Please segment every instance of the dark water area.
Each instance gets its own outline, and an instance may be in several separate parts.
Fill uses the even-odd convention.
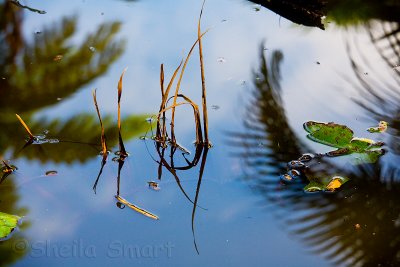
[[[400,135],[400,5],[395,1],[246,1],[226,0],[205,2],[201,20],[201,31],[209,30],[201,39],[207,96],[208,132],[212,147],[193,144],[198,134],[192,108],[197,105],[204,140],[201,67],[197,45],[187,64],[180,86],[180,93],[190,98],[195,105],[177,105],[174,121],[176,139],[183,148],[170,155],[170,144],[161,158],[161,142],[156,142],[156,120],[162,100],[160,86],[160,65],[163,64],[165,90],[174,72],[198,38],[197,27],[202,1],[124,1],[120,0],[4,1],[0,2],[0,157],[3,171],[0,184],[0,212],[22,216],[21,222],[9,237],[0,240],[0,266],[107,266],[112,264],[125,266],[400,266],[400,178],[399,173]],[[305,193],[306,179],[284,184],[279,177],[287,171],[287,163],[306,153],[324,153],[334,149],[308,139],[302,125],[307,121],[334,122],[351,127],[355,136],[383,142],[384,153],[377,161],[355,164],[362,156],[352,155],[325,158],[308,170],[307,177],[328,177],[339,175],[350,179],[335,192]],[[124,161],[112,160],[120,150],[118,130],[117,95],[118,81],[125,68],[121,100],[121,138],[129,155]],[[101,129],[92,96],[94,88],[110,154],[102,167]],[[378,125],[379,121],[387,121],[388,127],[384,133],[369,133],[366,128]],[[116,195],[158,217],[153,219],[130,208],[128,203],[116,199]],[[19,114],[36,139],[27,146],[28,134],[15,114]],[[171,109],[165,110],[167,127],[172,120]],[[7,165],[18,168],[7,173]],[[171,91],[175,91],[177,77]]]

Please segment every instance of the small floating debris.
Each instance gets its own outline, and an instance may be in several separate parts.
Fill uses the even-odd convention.
[[[47,176],[54,176],[58,175],[58,172],[55,170],[52,170],[48,171],[44,174]]]
[[[139,139],[142,140],[148,140],[148,137],[144,136],[140,136]]]
[[[223,57],[219,57],[218,59],[217,57],[217,62],[221,63],[225,63],[226,61],[227,60]]]
[[[355,224],[354,226],[356,230],[360,230],[361,228],[360,224],[356,223],[358,224]]]
[[[380,121],[378,125],[378,127],[369,127],[367,130],[368,132],[373,133],[381,133],[386,131],[387,129],[388,123],[385,121]]]
[[[63,59],[63,55],[56,55],[53,59],[53,61],[58,62],[62,60]]]
[[[3,165],[0,169],[1,170],[3,174],[9,174],[13,172],[18,169],[16,166],[8,164],[6,161],[2,160]]]
[[[89,49],[91,52],[96,52],[96,48],[92,46],[90,46]]]
[[[161,189],[162,188],[160,188],[158,183],[154,181],[148,181],[147,184],[148,182],[148,187],[153,190],[158,191]]]
[[[42,33],[42,31],[38,30],[37,29],[34,33],[38,35]]]
[[[56,98],[57,101],[61,101],[63,99],[61,98]]]
[[[259,12],[261,9],[261,5],[256,5],[253,7],[254,11]]]
[[[220,108],[221,107],[217,105],[213,105],[210,107],[214,110],[219,110]]]
[[[151,117],[147,118],[146,117],[146,122],[151,123],[153,122],[153,118]]]
[[[316,64],[318,65],[322,64],[318,61],[316,61]]]

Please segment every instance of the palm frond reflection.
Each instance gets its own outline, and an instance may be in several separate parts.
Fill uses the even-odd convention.
[[[290,231],[314,253],[322,255],[330,262],[337,265],[356,266],[394,266],[399,263],[400,247],[398,236],[400,229],[399,219],[400,214],[398,194],[400,189],[399,168],[391,165],[383,168],[383,157],[377,163],[352,166],[344,168],[331,160],[321,163],[319,168],[310,170],[312,176],[321,176],[339,172],[344,176],[349,177],[350,181],[342,186],[338,193],[321,193],[307,194],[303,192],[304,181],[287,185],[279,182],[279,175],[285,171],[287,162],[298,157],[305,152],[312,152],[296,135],[288,122],[280,95],[279,63],[283,57],[279,51],[272,53],[270,61],[267,60],[261,47],[260,68],[254,75],[254,85],[253,100],[249,105],[244,123],[247,133],[231,133],[230,137],[240,148],[240,155],[243,159],[248,170],[245,177],[259,195],[263,196],[271,211],[279,215]],[[394,133],[390,133],[395,138],[399,137]],[[382,112],[375,112],[381,116]]]

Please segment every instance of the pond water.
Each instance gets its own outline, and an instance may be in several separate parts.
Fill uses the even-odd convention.
[[[197,39],[197,27],[202,1],[124,1],[120,0],[4,1],[0,1],[0,64],[1,126],[0,143],[1,159],[19,168],[3,179],[0,185],[0,212],[23,216],[19,227],[5,240],[0,241],[1,266],[88,266],[189,266],[398,266],[400,259],[399,147],[400,135],[400,43],[398,5],[390,1],[366,3],[359,13],[348,14],[352,7],[333,0],[324,22],[325,28],[299,25],[268,9],[269,1],[259,3],[235,0],[206,1],[201,20],[202,31],[210,30],[201,38],[207,94],[208,131],[212,149],[203,148],[197,165],[185,170],[170,171],[164,167],[159,181],[159,155],[152,139],[156,124],[146,121],[160,111],[160,64],[164,69],[166,87],[174,72]],[[333,149],[308,140],[302,124],[309,120],[345,124],[353,130],[355,135],[385,142],[385,154],[375,163],[351,164],[347,158],[340,157],[329,159],[313,172],[317,175],[340,175],[350,178],[337,192],[304,193],[305,181],[285,185],[279,178],[286,170],[286,163],[308,152],[324,153]],[[184,156],[179,150],[172,156],[178,167],[195,158],[196,132],[191,107],[183,105],[176,108],[175,127],[177,141],[192,153]],[[98,106],[104,122],[108,148],[113,153],[118,151],[117,84],[125,67],[121,103],[121,133],[128,156],[120,170],[111,153],[101,170],[101,129],[91,92],[96,89]],[[202,82],[197,45],[185,69],[179,91],[202,108]],[[59,141],[26,145],[27,132],[14,114],[19,114],[36,136]],[[118,202],[116,195],[158,216],[160,220],[153,220]],[[365,130],[382,120],[389,122],[385,133],[370,133]],[[157,181],[159,190],[149,187],[148,181]],[[176,181],[176,176],[187,194],[187,199]],[[169,148],[163,158],[170,163]],[[167,124],[173,119],[168,109]]]

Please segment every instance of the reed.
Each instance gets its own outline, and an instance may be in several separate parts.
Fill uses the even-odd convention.
[[[106,139],[104,127],[98,105],[96,95],[96,89],[92,91],[93,99],[96,110],[99,120],[101,128],[101,141],[102,151],[103,161],[104,163],[107,159],[108,152],[107,151]]]
[[[34,139],[34,137],[31,131],[27,125],[21,117],[17,114],[15,114],[18,119],[28,134],[31,141],[32,140]]]
[[[119,154],[120,160],[124,160],[128,155],[128,153],[126,152],[122,137],[121,130],[121,105],[120,105],[122,93],[123,83],[123,77],[127,69],[128,68],[125,68],[122,73],[119,80],[117,88],[118,88],[118,98],[117,102],[118,108],[118,127],[119,147]]]

